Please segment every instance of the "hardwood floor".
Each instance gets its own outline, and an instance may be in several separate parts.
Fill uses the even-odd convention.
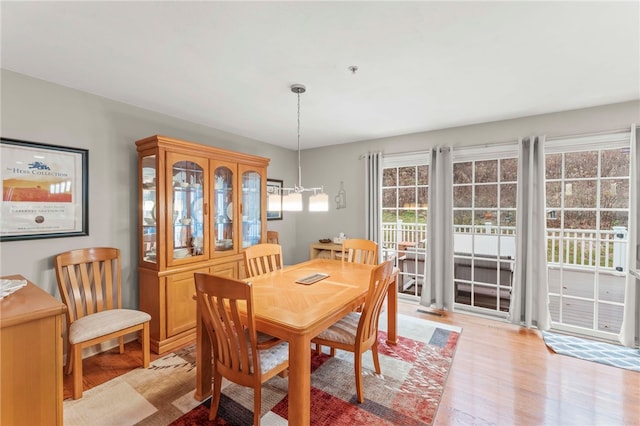
[[[400,313],[439,322],[455,325],[463,328],[440,407],[433,425],[640,425],[640,373],[630,371],[555,354],[548,350],[538,332],[475,316],[456,313],[445,313],[441,316],[419,312],[417,304],[399,301]],[[118,354],[117,349],[83,360],[85,389],[95,386],[141,365],[140,346],[135,342],[127,344],[125,355]],[[64,399],[71,397],[71,376],[64,376]],[[152,354],[152,361],[159,356]]]

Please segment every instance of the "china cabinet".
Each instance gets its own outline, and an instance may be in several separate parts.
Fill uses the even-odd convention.
[[[244,278],[243,249],[266,240],[266,175],[269,159],[156,135],[136,142],[138,154],[139,204],[139,289],[140,309],[151,314],[151,349],[157,353],[164,353],[193,340],[196,332],[196,316],[194,272],[202,272]]]

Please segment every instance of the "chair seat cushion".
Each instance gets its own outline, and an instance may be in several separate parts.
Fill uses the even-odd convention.
[[[284,341],[280,343],[267,349],[263,349],[259,350],[261,371],[263,373],[268,371],[274,368],[278,365],[288,360],[289,356],[289,347],[287,342]]]
[[[112,309],[114,310],[103,311],[80,318],[72,323],[69,329],[69,343],[75,344],[87,341],[120,330],[150,321],[151,317],[149,314],[137,310],[125,309]]]
[[[350,313],[319,334],[316,338],[324,340],[336,342],[349,345],[354,345],[356,337],[358,325],[360,320],[361,314],[357,312],[350,312]]]

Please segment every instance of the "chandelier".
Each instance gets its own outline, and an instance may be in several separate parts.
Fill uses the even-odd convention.
[[[300,156],[300,94],[305,93],[306,89],[304,85],[300,84],[295,84],[290,87],[291,91],[297,95],[297,136],[298,158],[298,183],[294,187],[282,188],[282,209],[285,211],[303,211],[303,199],[302,194],[305,192],[314,192],[309,198],[309,211],[328,211],[329,207],[329,200],[328,195],[324,192],[323,187],[305,188],[302,183]],[[276,205],[279,203],[269,203],[269,205]]]

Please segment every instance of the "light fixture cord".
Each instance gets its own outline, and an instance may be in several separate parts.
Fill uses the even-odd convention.
[[[298,90],[297,95],[297,134],[298,156],[298,187],[302,189],[301,178],[301,171],[300,148],[300,93]]]

